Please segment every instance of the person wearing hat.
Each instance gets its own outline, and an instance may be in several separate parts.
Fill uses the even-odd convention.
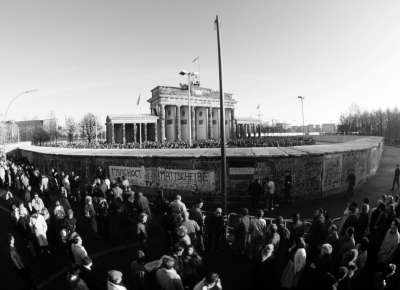
[[[115,270],[110,270],[108,273],[107,290],[127,290],[127,289],[122,283],[122,278],[123,274],[119,271]]]
[[[161,268],[156,271],[156,279],[161,290],[182,290],[184,289],[182,281],[180,276],[174,268],[175,262],[176,261],[172,258],[167,256],[165,256],[162,262],[162,264]]]

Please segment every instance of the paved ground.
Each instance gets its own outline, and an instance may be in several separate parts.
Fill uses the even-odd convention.
[[[391,185],[395,164],[400,162],[400,148],[386,146],[382,158],[377,174],[357,189],[354,198],[343,194],[316,201],[299,201],[294,204],[285,206],[275,211],[272,216],[282,215],[289,218],[294,212],[300,212],[304,218],[311,217],[315,209],[321,207],[326,208],[332,217],[341,216],[346,203],[352,200],[360,201],[363,197],[368,197],[374,203],[379,195],[390,192]],[[120,245],[106,243],[93,237],[88,229],[88,225],[82,223],[78,231],[82,234],[89,253],[94,259],[94,273],[97,279],[96,289],[103,289],[105,282],[105,273],[112,268],[118,269],[127,273],[136,245],[127,243]],[[221,274],[226,289],[248,289],[248,285],[243,277],[251,277],[251,269],[247,261],[236,258],[228,250],[209,258],[209,268],[213,268]],[[40,258],[40,262],[29,261],[32,271],[40,289],[68,289],[65,280],[66,258],[60,255],[52,255]],[[22,283],[11,266],[6,244],[6,237],[11,227],[7,208],[0,204],[0,274],[2,278],[2,285],[10,285],[1,289],[25,289]],[[158,256],[162,251],[162,240],[158,237],[153,240],[153,247],[159,251],[153,255]],[[27,250],[23,249],[25,255]]]

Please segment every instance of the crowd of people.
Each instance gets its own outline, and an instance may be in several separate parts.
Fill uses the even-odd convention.
[[[21,252],[25,249],[29,249],[29,256],[36,259],[48,255],[63,255],[70,260],[67,281],[71,289],[120,289],[157,289],[168,290],[193,289],[197,290],[214,289],[223,289],[218,273],[207,271],[202,254],[215,252],[222,246],[224,235],[224,218],[220,207],[206,217],[202,211],[203,201],[199,200],[190,209],[183,203],[180,195],[176,195],[172,201],[168,201],[161,190],[152,204],[141,192],[134,193],[126,178],[110,181],[100,166],[97,171],[97,177],[92,184],[86,185],[82,183],[80,177],[72,171],[68,173],[53,169],[45,176],[33,165],[26,162],[7,161],[0,164],[0,187],[6,190],[5,199],[10,207],[14,231],[9,234],[8,243],[11,260],[20,277],[34,290],[37,284]],[[98,279],[93,273],[93,260],[87,251],[83,236],[79,232],[82,223],[87,224],[95,238],[111,242],[129,241],[137,245],[136,255],[131,264],[131,271],[125,275],[117,269],[109,269],[107,280],[107,287],[99,288]],[[165,241],[164,254],[154,260],[150,241],[161,237]],[[159,232],[154,238],[148,230],[157,223]]]
[[[156,141],[145,141],[140,144],[139,142],[130,142],[126,144],[113,144],[102,142],[95,143],[79,142],[64,143],[64,142],[55,143],[51,142],[39,144],[43,146],[82,149],[159,149],[206,148],[218,148],[220,145],[220,140],[208,139],[206,140],[201,140],[195,141],[191,144],[185,141],[166,141],[162,142]],[[258,137],[234,139],[227,142],[227,147],[285,147],[292,146],[311,145],[315,144],[315,140],[310,136],[264,136],[260,138]]]
[[[11,209],[11,216],[15,229],[8,237],[10,258],[20,275],[34,290],[36,284],[18,246],[28,248],[31,256],[64,255],[70,260],[67,279],[70,289],[98,289],[98,278],[93,273],[95,262],[88,253],[83,236],[79,233],[80,223],[86,223],[97,238],[107,240],[128,240],[138,245],[128,273],[110,266],[104,289],[161,289],[169,290],[193,289],[197,290],[222,289],[223,284],[218,274],[211,271],[206,262],[207,257],[226,250],[239,259],[250,261],[252,277],[247,277],[249,289],[286,289],[307,290],[311,289],[332,290],[382,289],[393,290],[400,288],[400,196],[394,192],[380,196],[374,208],[367,198],[347,205],[341,218],[333,221],[325,209],[318,209],[311,220],[305,221],[296,213],[289,222],[282,217],[271,219],[264,217],[264,209],[257,209],[258,203],[252,203],[254,216],[250,216],[248,209],[242,208],[236,222],[226,221],[221,208],[217,208],[206,216],[203,210],[203,201],[199,200],[189,208],[178,194],[170,201],[166,199],[161,190],[153,203],[141,192],[134,193],[127,179],[109,180],[100,166],[97,171],[97,176],[93,183],[86,186],[74,172],[58,172],[54,169],[47,175],[42,174],[34,165],[25,162],[9,161],[0,164],[0,186],[7,190],[5,197]],[[163,254],[155,258],[152,254],[155,239],[162,239],[165,243]],[[264,185],[268,194],[275,190],[271,180],[266,180]],[[227,248],[226,231],[229,225],[232,240],[231,248]],[[255,180],[249,187],[249,193],[258,191]],[[157,237],[150,231],[155,224],[159,224]],[[267,209],[273,208],[267,200]],[[16,238],[21,238],[20,243],[16,243]],[[289,173],[286,179],[290,181]]]

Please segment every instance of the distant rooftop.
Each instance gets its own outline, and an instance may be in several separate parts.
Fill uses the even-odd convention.
[[[112,114],[107,116],[106,121],[106,122],[119,123],[154,123],[157,121],[158,117],[150,114]]]
[[[163,95],[166,97],[169,95],[174,95],[187,96],[187,86],[178,87],[168,86],[157,86],[151,90],[152,94],[152,97],[147,101],[150,102],[157,95],[162,97]],[[219,99],[219,91],[213,90],[213,89],[195,86],[192,86],[191,91],[192,96],[195,97],[206,97],[210,98]],[[224,93],[224,98],[229,101],[234,101],[231,93]]]

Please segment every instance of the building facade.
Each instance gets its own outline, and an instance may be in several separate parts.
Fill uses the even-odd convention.
[[[152,96],[148,101],[150,104],[151,114],[158,116],[157,129],[157,139],[162,141],[166,140],[168,141],[189,140],[189,125],[191,128],[191,135],[192,141],[210,139],[220,139],[220,109],[219,92],[206,88],[196,86],[192,86],[191,92],[190,103],[191,116],[189,121],[188,88],[184,86],[180,87],[175,87],[157,86],[152,91]],[[227,141],[236,135],[235,108],[236,101],[232,98],[232,94],[224,93],[225,119],[225,135]]]
[[[333,134],[337,132],[337,128],[336,124],[332,123],[325,123],[327,124],[322,124],[321,129],[322,132],[325,133]]]
[[[121,144],[132,143],[139,143],[149,141],[156,141],[157,131],[157,123],[158,117],[153,115],[147,114],[139,114],[137,115],[111,115],[107,116],[106,121],[106,139],[107,143],[117,143]]]
[[[118,143],[123,144],[142,141],[189,141],[189,125],[191,129],[191,137],[192,141],[196,141],[220,138],[220,107],[219,92],[210,89],[192,85],[190,103],[191,116],[189,121],[188,90],[187,86],[178,87],[158,86],[151,90],[152,96],[147,100],[150,104],[150,114],[124,115],[108,115],[106,121],[106,139],[108,143]],[[227,141],[237,136],[235,114],[235,107],[236,101],[232,98],[232,94],[224,93],[225,119],[225,137]]]

